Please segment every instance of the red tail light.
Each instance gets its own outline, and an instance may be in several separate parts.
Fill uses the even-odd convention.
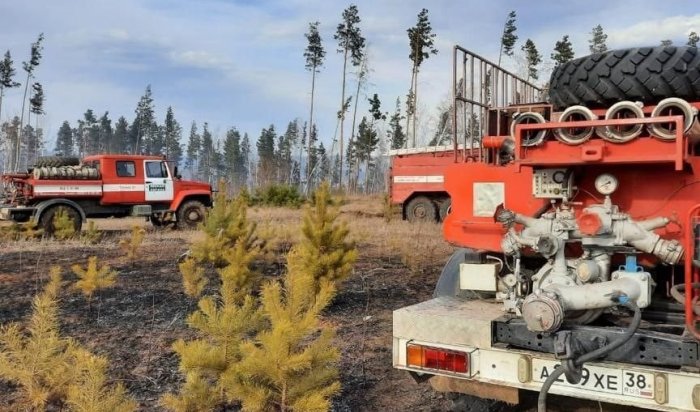
[[[407,365],[415,367],[440,370],[457,373],[469,373],[469,354],[462,352],[408,343],[407,346]]]

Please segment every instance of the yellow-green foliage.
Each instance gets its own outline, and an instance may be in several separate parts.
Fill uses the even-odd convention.
[[[114,285],[116,281],[116,277],[117,273],[111,270],[110,266],[104,265],[98,268],[98,260],[96,256],[90,256],[87,265],[84,269],[81,265],[76,264],[72,266],[72,270],[79,279],[74,286],[82,292],[89,301],[92,297],[93,293],[97,290],[109,287]]]
[[[130,236],[128,239],[120,239],[119,245],[125,254],[125,258],[132,263],[139,257],[140,253],[140,249],[144,239],[145,235],[145,229],[141,227],[134,225],[132,228]]]
[[[180,369],[187,379],[178,394],[168,394],[162,398],[162,405],[173,411],[202,411],[211,410],[225,400],[223,391],[219,384],[220,374],[241,359],[240,342],[260,328],[262,317],[257,310],[256,300],[251,294],[258,280],[258,275],[249,267],[261,249],[255,243],[255,226],[248,222],[246,216],[246,204],[240,199],[227,204],[225,209],[217,209],[214,219],[228,225],[221,230],[236,237],[232,245],[229,238],[219,244],[222,249],[217,252],[217,257],[224,265],[217,271],[221,281],[218,296],[205,296],[200,299],[197,310],[188,317],[187,324],[198,332],[199,338],[189,341],[179,340],[172,346],[180,358]],[[198,257],[191,257],[180,265],[186,291],[200,293],[204,286],[201,272],[197,274]],[[202,251],[225,238],[213,238],[205,225],[205,238],[201,244],[194,245],[193,250]],[[202,259],[214,256],[208,250],[206,255],[195,255]],[[223,200],[219,199],[216,207],[222,208]]]
[[[94,221],[89,221],[86,230],[82,231],[81,238],[87,243],[94,244],[99,243],[102,237],[102,233],[97,227]]]
[[[73,219],[70,217],[65,208],[61,207],[53,217],[53,226],[54,230],[53,235],[56,239],[61,240],[65,240],[74,237],[76,233]]]
[[[78,412],[127,412],[136,411],[137,403],[128,397],[124,388],[120,383],[113,387],[106,386],[106,372],[108,365],[107,359],[94,355],[83,349],[74,350],[75,372],[74,382],[68,388],[66,399],[66,403],[70,410]]]
[[[199,265],[195,259],[191,258],[187,258],[181,263],[178,266],[183,278],[183,285],[186,295],[195,298],[200,297],[207,283],[207,279],[204,276],[204,270]]]
[[[324,308],[329,304],[335,293],[334,282],[324,279],[317,285],[312,273],[304,270],[293,270],[284,275],[283,286],[278,282],[270,282],[262,290],[261,309],[268,325],[253,338],[248,340],[239,348],[244,355],[239,363],[231,365],[222,375],[221,383],[229,400],[240,400],[244,410],[257,411],[279,410],[284,411],[326,411],[330,409],[330,398],[340,390],[336,365],[340,354],[332,343],[334,331],[331,327],[321,325],[319,317]],[[298,258],[294,252],[290,252],[289,260]]]
[[[43,234],[43,230],[39,228],[36,222],[29,222],[20,224],[14,223],[8,226],[4,226],[0,227],[0,240],[5,241],[30,240],[40,238]]]
[[[118,387],[111,389],[105,386],[104,370],[106,369],[106,361],[91,354],[70,338],[61,337],[59,331],[57,299],[61,284],[60,268],[52,267],[50,273],[50,279],[43,291],[34,298],[33,309],[26,331],[17,324],[4,325],[0,330],[0,379],[14,383],[20,395],[20,405],[17,405],[18,410],[44,410],[53,402],[67,402],[71,411],[100,411],[100,409],[85,408],[81,405],[89,405],[78,399],[90,400],[92,405],[105,404],[117,407],[109,410],[128,411],[135,410],[135,404],[128,399],[123,390]],[[96,363],[103,365],[98,371],[90,372]],[[89,376],[90,373],[99,373],[102,377],[95,375]]]
[[[393,212],[393,207],[391,202],[391,198],[388,194],[384,194],[383,200],[382,207],[383,205],[382,211],[385,222],[389,223],[392,220],[394,211]]]
[[[337,207],[329,206],[330,200],[329,184],[323,183],[315,193],[313,206],[305,211],[302,229],[304,239],[293,248],[297,250],[297,258],[288,261],[290,265],[299,265],[289,269],[296,271],[309,271],[317,282],[323,279],[334,281],[343,281],[350,273],[357,256],[357,252],[354,243],[347,240],[349,231],[346,224],[336,221],[339,214]]]
[[[240,239],[248,249],[259,241],[255,235],[256,224],[247,220],[247,204],[244,196],[239,196],[232,200],[228,199],[226,190],[222,188],[221,192],[217,193],[213,206],[209,212],[202,228],[205,236],[204,240],[192,246],[191,256],[201,263],[210,262],[217,267],[222,267],[228,264],[225,257],[226,251],[234,247]]]

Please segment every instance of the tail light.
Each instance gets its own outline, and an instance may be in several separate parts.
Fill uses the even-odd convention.
[[[438,370],[456,373],[469,373],[469,354],[463,352],[408,343],[407,346],[407,365],[413,367]]]

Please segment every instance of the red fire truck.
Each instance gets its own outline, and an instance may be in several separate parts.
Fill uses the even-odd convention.
[[[39,160],[30,172],[1,175],[3,190],[0,196],[0,220],[9,220],[17,222],[26,222],[33,219],[48,233],[52,233],[54,216],[60,211],[64,211],[72,220],[77,232],[87,218],[108,217],[144,216],[156,227],[174,223],[179,227],[192,228],[204,219],[206,208],[212,206],[212,187],[207,183],[183,180],[172,165],[163,156],[120,155],[105,154],[86,157],[79,162],[77,158],[44,158]]]
[[[546,410],[547,393],[664,411],[700,410],[700,190],[700,127],[696,117],[700,104],[700,52],[694,47],[655,47],[608,51],[573,60],[556,67],[549,83],[549,102],[541,102],[543,92],[525,80],[458,46],[454,47],[453,162],[444,168],[444,186],[453,203],[443,226],[444,238],[457,248],[439,276],[432,300],[395,310],[393,320],[393,365],[410,372],[418,381],[429,381],[436,390],[518,403],[524,391],[538,391],[538,410]],[[464,119],[478,119],[482,138],[468,142]],[[489,410],[495,405],[468,397],[471,410]]]

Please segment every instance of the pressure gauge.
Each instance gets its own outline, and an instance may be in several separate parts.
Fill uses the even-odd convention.
[[[618,180],[615,176],[606,173],[598,176],[595,180],[595,187],[597,191],[601,194],[606,196],[611,194],[617,190],[619,184]]]

